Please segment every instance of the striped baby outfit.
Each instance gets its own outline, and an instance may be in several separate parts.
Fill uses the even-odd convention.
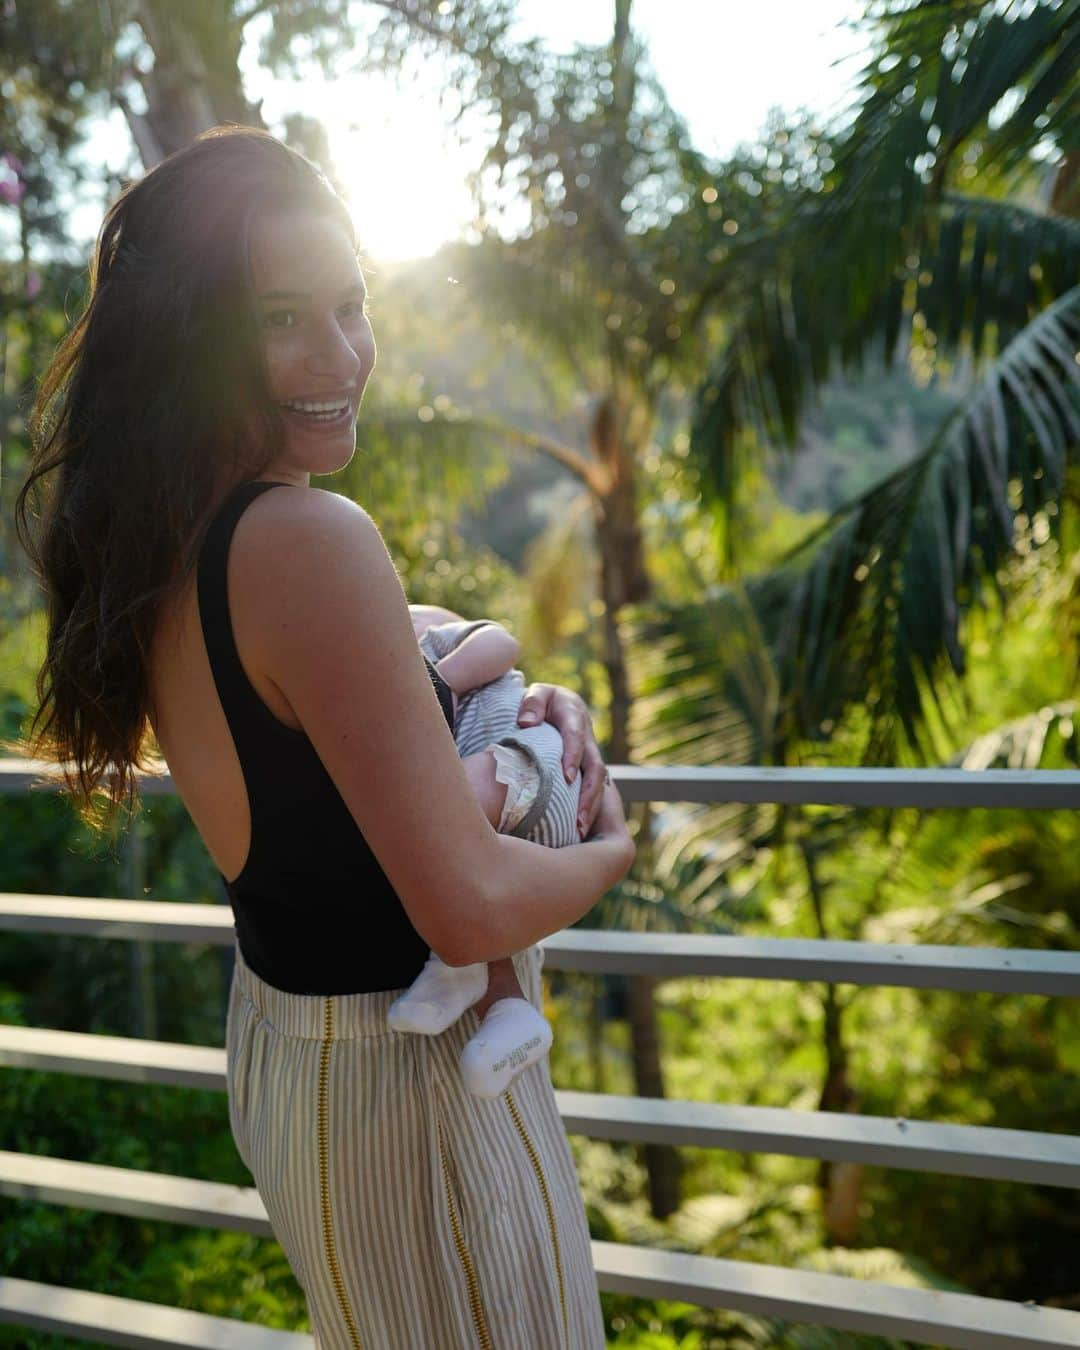
[[[547,722],[531,727],[518,727],[517,720],[526,684],[521,670],[513,669],[491,682],[459,695],[453,734],[460,757],[480,753],[494,744],[518,748],[532,761],[540,776],[536,799],[523,819],[509,833],[552,848],[581,843],[576,824],[581,784],[580,774],[568,785],[562,768],[563,740],[557,728]],[[470,621],[452,621],[428,627],[419,639],[422,652],[434,664],[455,650],[473,631],[491,622],[485,619]]]

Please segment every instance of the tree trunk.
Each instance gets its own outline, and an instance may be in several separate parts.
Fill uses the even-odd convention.
[[[601,563],[601,596],[614,615],[625,604],[640,603],[649,597],[652,588],[645,564],[636,493],[636,467],[632,444],[646,435],[651,416],[651,409],[633,408],[621,414],[614,393],[609,393],[598,404],[590,430],[590,444],[597,467],[591,483],[594,520]],[[620,426],[620,420],[626,420],[627,426]]]
[[[818,1179],[827,1244],[851,1247],[857,1240],[860,1217],[863,1169],[860,1163],[823,1161],[819,1164]],[[818,1110],[855,1113],[859,1101],[849,1078],[849,1063],[843,1036],[843,1005],[838,998],[836,985],[826,984],[823,1006],[823,1042],[826,1064]],[[828,939],[824,905],[824,888],[816,870],[814,850],[804,837],[798,841],[803,856],[819,938]]]
[[[642,1098],[663,1098],[665,1094],[659,1049],[659,1037],[654,996],[655,977],[637,974],[628,978],[628,1008],[636,1092]],[[670,1146],[647,1144],[638,1148],[647,1172],[651,1211],[656,1218],[664,1219],[680,1206],[679,1184],[680,1162],[677,1151]]]
[[[631,1034],[631,1046],[636,1092],[640,1097],[661,1098],[665,1097],[654,994],[655,978],[642,975],[628,976],[628,1016]],[[630,699],[623,646],[613,608],[605,600],[605,662],[611,689],[611,733],[606,756],[611,763],[627,763],[630,757],[629,730]],[[679,1156],[672,1147],[646,1144],[638,1150],[648,1174],[651,1209],[655,1217],[662,1219],[679,1207]],[[639,845],[638,867],[646,864]],[[645,838],[647,826],[639,834],[639,841]]]
[[[1080,150],[1074,150],[1065,155],[1058,167],[1052,188],[1050,209],[1056,214],[1075,218],[1080,216]]]
[[[244,94],[238,64],[242,43],[242,26],[225,6],[177,6],[170,0],[138,0],[134,15],[153,54],[155,63],[149,72],[132,67],[131,73],[138,79],[147,102],[147,112],[137,113],[120,90],[113,89],[113,98],[123,112],[145,168],[150,169],[168,155],[190,143],[201,132],[224,121],[264,128],[259,105],[249,104]]]
[[[857,1240],[860,1217],[863,1167],[860,1163],[822,1161],[819,1166],[818,1184],[821,1193],[827,1244],[851,1247]],[[849,1079],[847,1054],[842,1035],[842,1006],[837,999],[836,986],[829,983],[826,987],[824,1010],[824,1044],[826,1056],[826,1072],[818,1109],[824,1111],[853,1112],[857,1110],[856,1096]]]
[[[610,729],[605,758],[611,763],[622,764],[629,762],[629,731],[630,697],[623,645],[619,634],[616,614],[605,600],[603,620],[604,642],[604,664],[608,679],[610,694]]]
[[[621,427],[615,394],[609,394],[598,405],[589,437],[597,470],[591,485],[599,559],[599,590],[604,609],[604,663],[610,690],[610,733],[605,755],[612,764],[627,763],[631,757],[630,726],[631,698],[624,645],[618,628],[618,613],[624,604],[641,602],[652,589],[646,569],[635,491],[635,458]],[[628,1011],[636,1093],[641,1097],[661,1098],[665,1096],[654,994],[655,979],[647,976],[631,976],[628,980]],[[645,1145],[639,1151],[648,1174],[651,1212],[662,1219],[679,1207],[679,1158],[676,1150],[667,1146]]]

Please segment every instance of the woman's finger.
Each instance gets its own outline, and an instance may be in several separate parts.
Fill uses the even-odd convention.
[[[600,809],[607,775],[606,769],[595,740],[590,740],[585,747],[582,763],[582,782],[578,810],[578,825],[581,838],[587,836]]]
[[[563,739],[563,770],[567,782],[573,782],[579,770],[587,739],[591,737],[591,723],[583,700],[572,691],[563,687],[544,684],[530,685],[523,698],[518,718],[519,725],[532,725],[546,720],[558,729]]]
[[[518,725],[537,724],[546,720],[552,720],[548,715],[548,708],[556,687],[549,684],[533,683],[526,690],[520,705],[518,717]]]
[[[554,721],[558,716],[557,724],[563,739],[564,751],[562,760],[564,773],[567,782],[572,783],[580,770],[587,744],[592,735],[591,721],[584,701],[574,692],[562,687],[556,687],[549,719]]]

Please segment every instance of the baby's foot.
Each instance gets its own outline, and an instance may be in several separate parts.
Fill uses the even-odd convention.
[[[521,998],[500,999],[490,1009],[477,1032],[464,1048],[459,1062],[468,1090],[474,1095],[485,1098],[494,1098],[500,1095],[523,1069],[543,1057],[549,1049],[554,1037],[550,1025],[531,1003]]]
[[[387,1017],[388,1025],[397,1031],[436,1035],[457,1020],[463,1012],[477,1002],[485,992],[488,980],[487,963],[479,963],[458,967],[447,966],[432,952],[421,972],[407,991],[390,1006]]]

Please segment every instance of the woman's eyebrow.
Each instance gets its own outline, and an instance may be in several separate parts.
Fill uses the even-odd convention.
[[[306,299],[311,299],[311,292],[292,290],[277,290],[264,293],[259,296],[259,300]],[[367,296],[367,289],[363,283],[355,282],[343,288],[341,294],[346,295],[359,294]]]

